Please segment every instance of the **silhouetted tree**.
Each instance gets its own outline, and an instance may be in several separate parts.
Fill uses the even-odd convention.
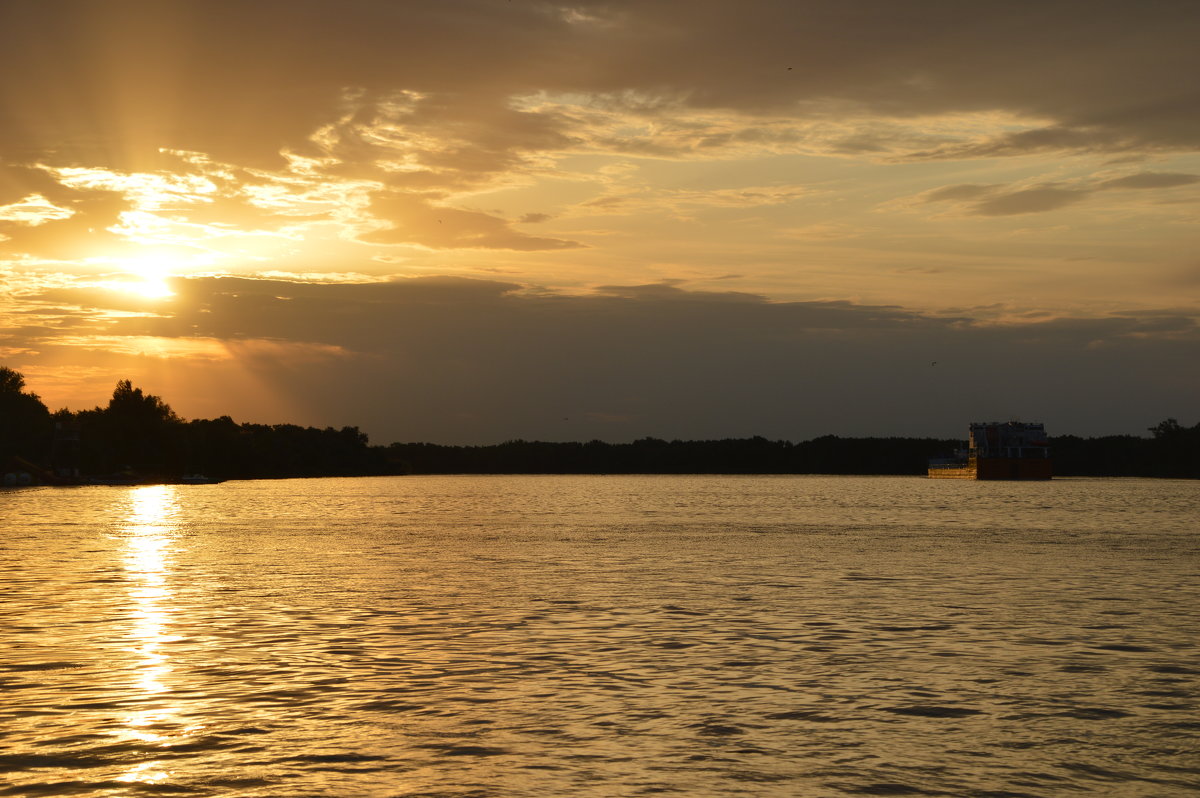
[[[23,375],[11,368],[0,366],[0,465],[11,456],[18,456],[42,466],[46,465],[51,439],[52,427],[49,411],[36,394],[25,392],[25,381]]]
[[[1149,429],[1153,436],[1150,446],[1153,457],[1155,476],[1200,478],[1200,423],[1190,428],[1180,425],[1176,419],[1170,418]]]
[[[23,375],[16,371],[8,367],[0,366],[0,394],[6,394],[21,393],[25,386],[25,381]]]
[[[1184,432],[1186,428],[1182,427],[1175,418],[1169,418],[1152,427],[1147,429],[1152,433],[1154,439],[1163,439],[1170,438]]]
[[[117,383],[107,407],[77,413],[84,469],[87,473],[102,474],[130,469],[142,475],[178,475],[184,467],[184,440],[181,420],[161,398],[134,387],[128,379]]]

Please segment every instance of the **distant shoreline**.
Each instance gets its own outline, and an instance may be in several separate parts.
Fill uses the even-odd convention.
[[[224,479],[206,483],[196,483],[203,485],[294,480],[343,479],[391,479],[417,477],[593,477],[603,478],[640,477],[744,477],[748,478],[769,477],[905,478],[925,480],[926,476],[918,474],[871,474],[809,473],[722,473],[706,472],[652,473],[555,473],[533,472],[462,472],[456,473],[319,475],[291,476],[266,476]],[[132,483],[83,482],[71,484],[50,485],[41,483],[25,485],[0,485],[0,493],[10,490],[25,490],[37,488],[75,489],[84,488],[134,488],[172,486],[195,487],[192,483],[170,480]],[[1182,477],[1075,475],[1061,475],[1053,477],[1052,481],[1123,480],[1145,480],[1195,482],[1196,478]]]
[[[761,438],[688,441],[645,438],[630,443],[513,441],[487,446],[459,446],[424,443],[400,443],[374,447],[357,428],[327,429],[242,424],[222,419],[172,423],[160,438],[141,445],[134,460],[129,449],[118,452],[84,435],[83,467],[61,482],[127,484],[184,482],[186,475],[202,476],[207,481],[309,477],[485,474],[496,475],[635,475],[799,475],[918,476],[926,474],[927,461],[964,446],[962,440],[922,438],[844,438],[825,436],[797,443]],[[1147,438],[1112,436],[1103,438],[1051,437],[1049,441],[1054,477],[1095,477],[1200,478],[1200,446],[1191,442],[1196,430],[1181,428],[1182,434]],[[0,465],[10,487],[12,473],[34,473],[34,483],[53,484],[51,465],[14,458]]]
[[[289,426],[235,425],[230,421],[180,422],[184,430],[196,425],[201,433],[215,423],[233,435],[220,435],[230,445],[220,446],[198,434],[185,448],[190,454],[185,473],[164,466],[130,470],[125,480],[112,473],[79,476],[77,484],[165,484],[185,482],[182,474],[201,475],[209,482],[229,480],[427,475],[724,475],[925,476],[927,460],[962,446],[961,440],[921,438],[844,438],[826,436],[798,443],[760,438],[687,441],[646,438],[628,443],[512,441],[488,446],[458,446],[423,443],[401,443],[372,447],[355,428],[321,430]],[[1049,439],[1055,477],[1200,479],[1195,451],[1170,439],[1121,436],[1082,439],[1070,435]]]
[[[475,446],[405,443],[373,445],[358,427],[327,428],[239,423],[229,417],[183,420],[159,397],[136,388],[127,380],[119,381],[107,406],[90,410],[50,412],[35,394],[25,392],[23,376],[0,366],[0,457],[0,476],[28,474],[45,483],[80,482],[97,479],[112,482],[181,482],[192,476],[209,480],[426,474],[741,474],[924,475],[930,458],[943,457],[966,445],[962,439],[895,437],[852,438],[826,435],[799,442],[754,437],[683,441],[646,437],[627,443],[510,440],[500,444]],[[1054,476],[1200,478],[1200,424],[1188,428],[1169,418],[1148,430],[1153,437],[1118,435],[1087,439],[1069,435],[1048,438]]]

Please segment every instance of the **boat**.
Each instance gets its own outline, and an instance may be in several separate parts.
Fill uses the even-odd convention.
[[[80,482],[77,474],[73,474],[67,470],[58,471],[44,468],[19,456],[14,455],[0,462],[0,486],[9,487],[18,487],[48,485],[74,485]]]
[[[218,484],[226,480],[222,479],[211,478],[201,474],[188,474],[177,477],[172,477],[157,475],[140,475],[133,472],[122,472],[110,475],[90,477],[85,478],[86,484],[97,485],[122,486],[162,485],[177,484],[192,485],[205,484]]]
[[[928,466],[928,478],[988,480],[1045,480],[1053,478],[1049,449],[1043,423],[1010,422],[979,422],[970,424],[968,448],[957,451],[953,457],[930,459]]]

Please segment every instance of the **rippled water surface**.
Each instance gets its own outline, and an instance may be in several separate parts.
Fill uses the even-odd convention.
[[[0,788],[3,795],[440,796],[830,795],[1163,796],[1200,794],[1200,482],[1058,479],[1048,483],[982,483],[901,478],[795,477],[405,477],[0,491]]]

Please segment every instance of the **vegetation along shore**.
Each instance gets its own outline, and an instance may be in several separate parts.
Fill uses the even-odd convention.
[[[70,482],[123,477],[140,481],[177,481],[190,473],[225,479],[421,474],[503,473],[622,474],[626,473],[833,474],[924,474],[927,459],[962,446],[962,440],[900,437],[847,438],[828,435],[796,443],[762,438],[687,441],[644,438],[629,443],[510,441],[494,445],[452,446],[427,443],[372,445],[358,427],[318,428],[284,424],[237,423],[229,417],[184,420],[162,398],[142,391],[127,380],[118,382],[107,405],[88,410],[51,412],[36,394],[26,391],[22,374],[0,366],[0,473],[21,471],[39,482]],[[1188,428],[1169,418],[1149,429],[1146,437],[1119,435],[1087,438],[1065,435],[1049,438],[1056,476],[1122,476],[1200,478],[1200,424]]]

